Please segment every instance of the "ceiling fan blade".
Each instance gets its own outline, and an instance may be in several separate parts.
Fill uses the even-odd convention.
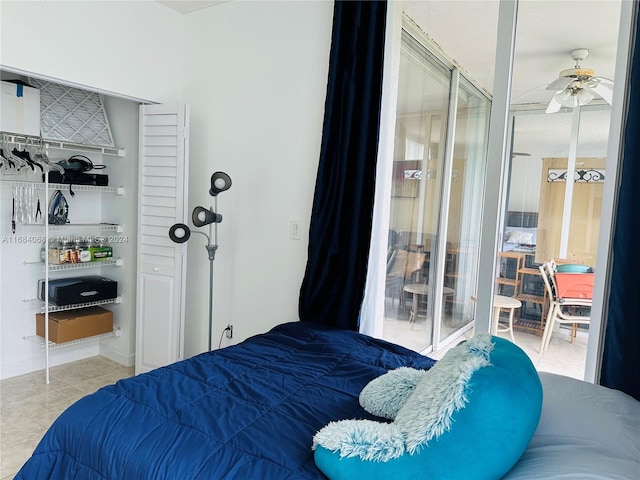
[[[613,88],[614,82],[614,81],[608,78],[604,77],[594,77],[589,81],[594,81],[602,84],[611,88]]]
[[[613,93],[612,89],[605,85],[601,83],[594,83],[592,86],[591,83],[587,89],[602,97],[610,106],[612,103],[612,99]]]
[[[587,86],[587,90],[590,90],[601,97],[610,105],[613,101],[613,83],[610,87],[607,83],[592,81]]]
[[[556,99],[554,94],[546,110],[545,109],[545,113],[555,113],[559,111],[562,107],[562,106]]]
[[[562,90],[568,86],[574,79],[575,78],[567,77],[559,77],[551,83],[545,88],[548,90]]]

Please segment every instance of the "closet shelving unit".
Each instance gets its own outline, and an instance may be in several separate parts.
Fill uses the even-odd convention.
[[[124,260],[117,258],[84,263],[58,264],[49,264],[48,255],[44,255],[44,260],[36,262],[24,262],[25,265],[40,265],[45,273],[45,292],[44,299],[27,299],[22,301],[36,305],[45,316],[44,322],[45,338],[35,335],[23,337],[23,339],[40,345],[45,354],[45,367],[46,383],[50,384],[50,367],[49,350],[79,344],[102,338],[120,336],[121,331],[119,327],[115,327],[112,332],[62,343],[55,343],[49,340],[49,313],[53,312],[77,309],[86,307],[122,303],[122,297],[78,304],[59,306],[49,303],[48,292],[49,273],[60,271],[111,266],[121,266]],[[4,142],[17,148],[30,147],[43,148],[47,155],[50,149],[123,157],[126,152],[122,148],[80,144],[76,143],[52,140],[44,140],[38,137],[2,133]],[[49,192],[57,190],[79,192],[97,192],[120,195],[124,194],[124,186],[98,186],[49,183],[47,174],[42,181],[0,178],[0,186],[9,188],[28,185],[45,192],[42,211],[48,214],[49,208]],[[50,225],[46,220],[42,223],[24,223],[22,226],[45,229],[44,242],[48,246],[51,233],[62,232],[93,230],[122,233],[124,226],[116,224],[98,223],[93,224],[85,223],[58,225]]]
[[[51,341],[46,342],[43,338],[36,335],[32,336],[25,337],[22,339],[30,341],[40,346],[42,352],[47,349],[51,350],[59,348],[64,347],[85,343],[90,340],[95,340],[103,338],[115,337],[119,337],[121,333],[120,327],[115,327],[113,331],[108,333],[103,334],[94,336],[57,344]]]
[[[91,264],[93,263],[82,263],[60,264],[59,265],[49,264],[48,269],[50,271],[71,270],[75,269],[92,268],[97,266],[122,266],[123,262],[122,258],[110,258],[112,259],[101,260],[99,265]],[[44,272],[45,267],[43,261],[39,261],[35,262],[24,262],[25,265],[36,265],[41,266]]]
[[[82,144],[57,140],[45,140],[39,137],[27,135],[23,135],[1,132],[7,143],[19,146],[42,146],[46,149],[69,150],[78,150],[87,153],[97,153],[114,156],[123,157],[125,153],[123,148]]]
[[[71,187],[74,192],[88,191],[118,194],[124,194],[124,187],[106,186],[76,185],[49,183],[48,185],[48,189],[67,191]],[[39,190],[45,190],[46,185],[42,182],[37,183],[33,181],[25,180],[14,180],[2,179],[1,182],[2,186],[9,187],[16,187],[28,185],[32,185]],[[24,224],[26,225],[43,226],[39,223],[34,223],[32,224]],[[51,228],[58,227],[65,227],[61,226],[51,225]]]

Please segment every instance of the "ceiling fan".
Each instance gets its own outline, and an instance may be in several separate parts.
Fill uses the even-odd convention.
[[[547,86],[546,90],[556,90],[557,92],[552,98],[545,112],[546,113],[554,113],[559,111],[563,106],[571,108],[588,104],[597,96],[603,98],[608,104],[612,104],[613,85],[613,81],[604,77],[597,77],[592,69],[582,67],[579,63],[588,56],[589,50],[585,48],[571,50],[570,55],[576,63],[574,68],[567,69],[560,72],[559,77]]]

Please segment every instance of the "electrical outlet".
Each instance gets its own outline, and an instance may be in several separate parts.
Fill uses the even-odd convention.
[[[233,326],[231,325],[227,325],[226,330],[225,328],[226,336],[229,339],[233,338]]]

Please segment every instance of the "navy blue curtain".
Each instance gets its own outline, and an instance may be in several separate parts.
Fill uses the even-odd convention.
[[[630,68],[627,114],[626,122],[623,126],[624,137],[622,153],[621,178],[615,222],[613,241],[613,257],[609,303],[600,384],[620,390],[640,400],[640,320],[639,309],[635,302],[640,291],[640,259],[638,245],[640,234],[640,145],[640,66],[640,46],[636,31]],[[639,25],[638,10],[636,6],[636,25]]]
[[[313,321],[357,331],[359,314],[364,291],[371,232],[379,132],[386,11],[386,1],[336,1],[334,5],[333,29],[321,150],[311,217],[307,264],[299,299],[299,314],[301,320]]]

